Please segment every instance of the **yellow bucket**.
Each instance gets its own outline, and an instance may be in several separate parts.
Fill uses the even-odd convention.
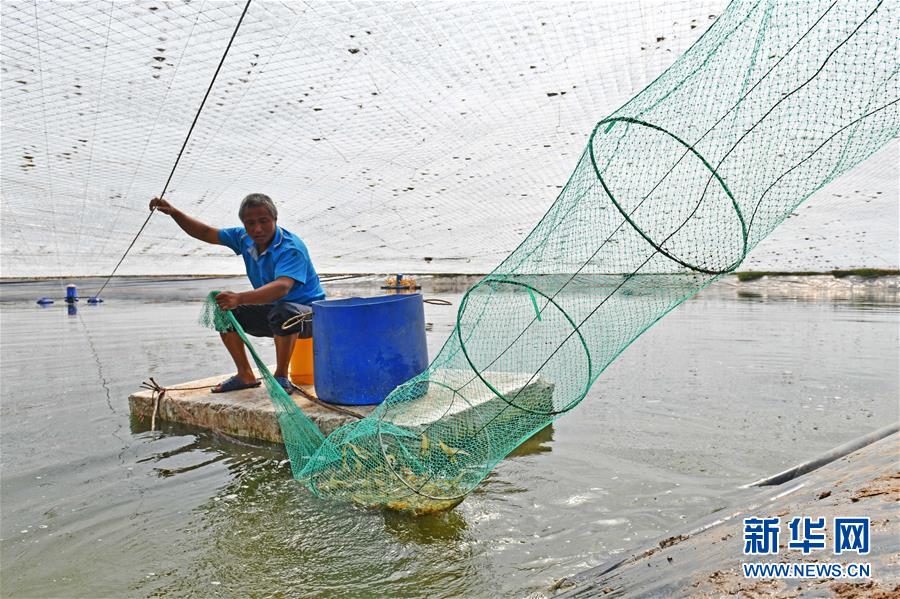
[[[314,385],[313,337],[305,339],[298,338],[295,343],[290,362],[290,380],[296,385]]]

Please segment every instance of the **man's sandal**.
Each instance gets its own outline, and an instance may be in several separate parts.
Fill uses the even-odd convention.
[[[223,393],[258,387],[261,385],[261,381],[256,380],[250,383],[244,383],[236,374],[228,379],[220,383],[211,389],[211,393]]]
[[[288,377],[284,377],[276,376],[275,379],[281,386],[285,392],[289,395],[293,394],[294,390],[294,386]]]

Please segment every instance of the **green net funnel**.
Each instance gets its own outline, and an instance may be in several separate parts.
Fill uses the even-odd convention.
[[[605,368],[645,330],[690,296],[740,265],[748,253],[812,193],[876,151],[899,132],[896,34],[899,29],[896,1],[804,1],[734,1],[708,31],[661,76],[595,127],[571,177],[547,213],[513,253],[467,293],[459,306],[455,330],[425,372],[395,389],[370,417],[336,430],[299,469],[298,475],[316,495],[423,514],[457,505],[514,447],[581,402]]]

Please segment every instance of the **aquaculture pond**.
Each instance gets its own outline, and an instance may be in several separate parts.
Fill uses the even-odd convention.
[[[828,276],[743,282],[725,278],[672,312],[640,338],[604,373],[581,404],[507,457],[465,501],[449,513],[419,518],[318,500],[292,479],[283,449],[163,423],[160,431],[130,417],[127,398],[149,376],[169,386],[231,370],[217,335],[196,323],[207,290],[245,287],[244,279],[116,280],[101,306],[79,305],[72,314],[61,301],[42,309],[33,301],[41,296],[63,297],[65,281],[0,283],[2,402],[0,406],[0,550],[3,597],[91,596],[106,597],[170,595],[211,597],[522,596],[547,590],[554,581],[651,542],[737,501],[737,486],[775,472],[898,419],[900,290],[897,278],[838,279]],[[420,278],[425,296],[449,300],[453,306],[426,305],[427,337],[432,356],[452,330],[461,295],[475,278]],[[329,282],[325,287],[332,296],[379,295],[380,276]],[[257,344],[267,360],[275,356],[270,341]],[[99,283],[73,280],[86,292]]]

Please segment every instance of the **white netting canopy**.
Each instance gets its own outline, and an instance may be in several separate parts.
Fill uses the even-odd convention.
[[[280,207],[280,224],[304,237],[321,272],[487,272],[512,251],[553,202],[578,160],[594,125],[662,72],[712,24],[726,4],[723,0],[611,2],[281,2],[253,0],[168,188],[167,198],[182,210],[215,226],[235,226],[238,201],[249,192],[270,194]],[[105,2],[4,1],[2,7],[2,272],[3,276],[108,275],[146,217],[148,200],[161,192],[245,3],[205,0]],[[243,266],[229,252],[189,239],[168,218],[157,215],[120,268],[119,274],[240,273]],[[874,251],[876,267],[896,262],[896,206],[868,215],[879,231],[865,240],[848,235],[847,243]],[[849,186],[860,196],[896,195],[896,143]]]

